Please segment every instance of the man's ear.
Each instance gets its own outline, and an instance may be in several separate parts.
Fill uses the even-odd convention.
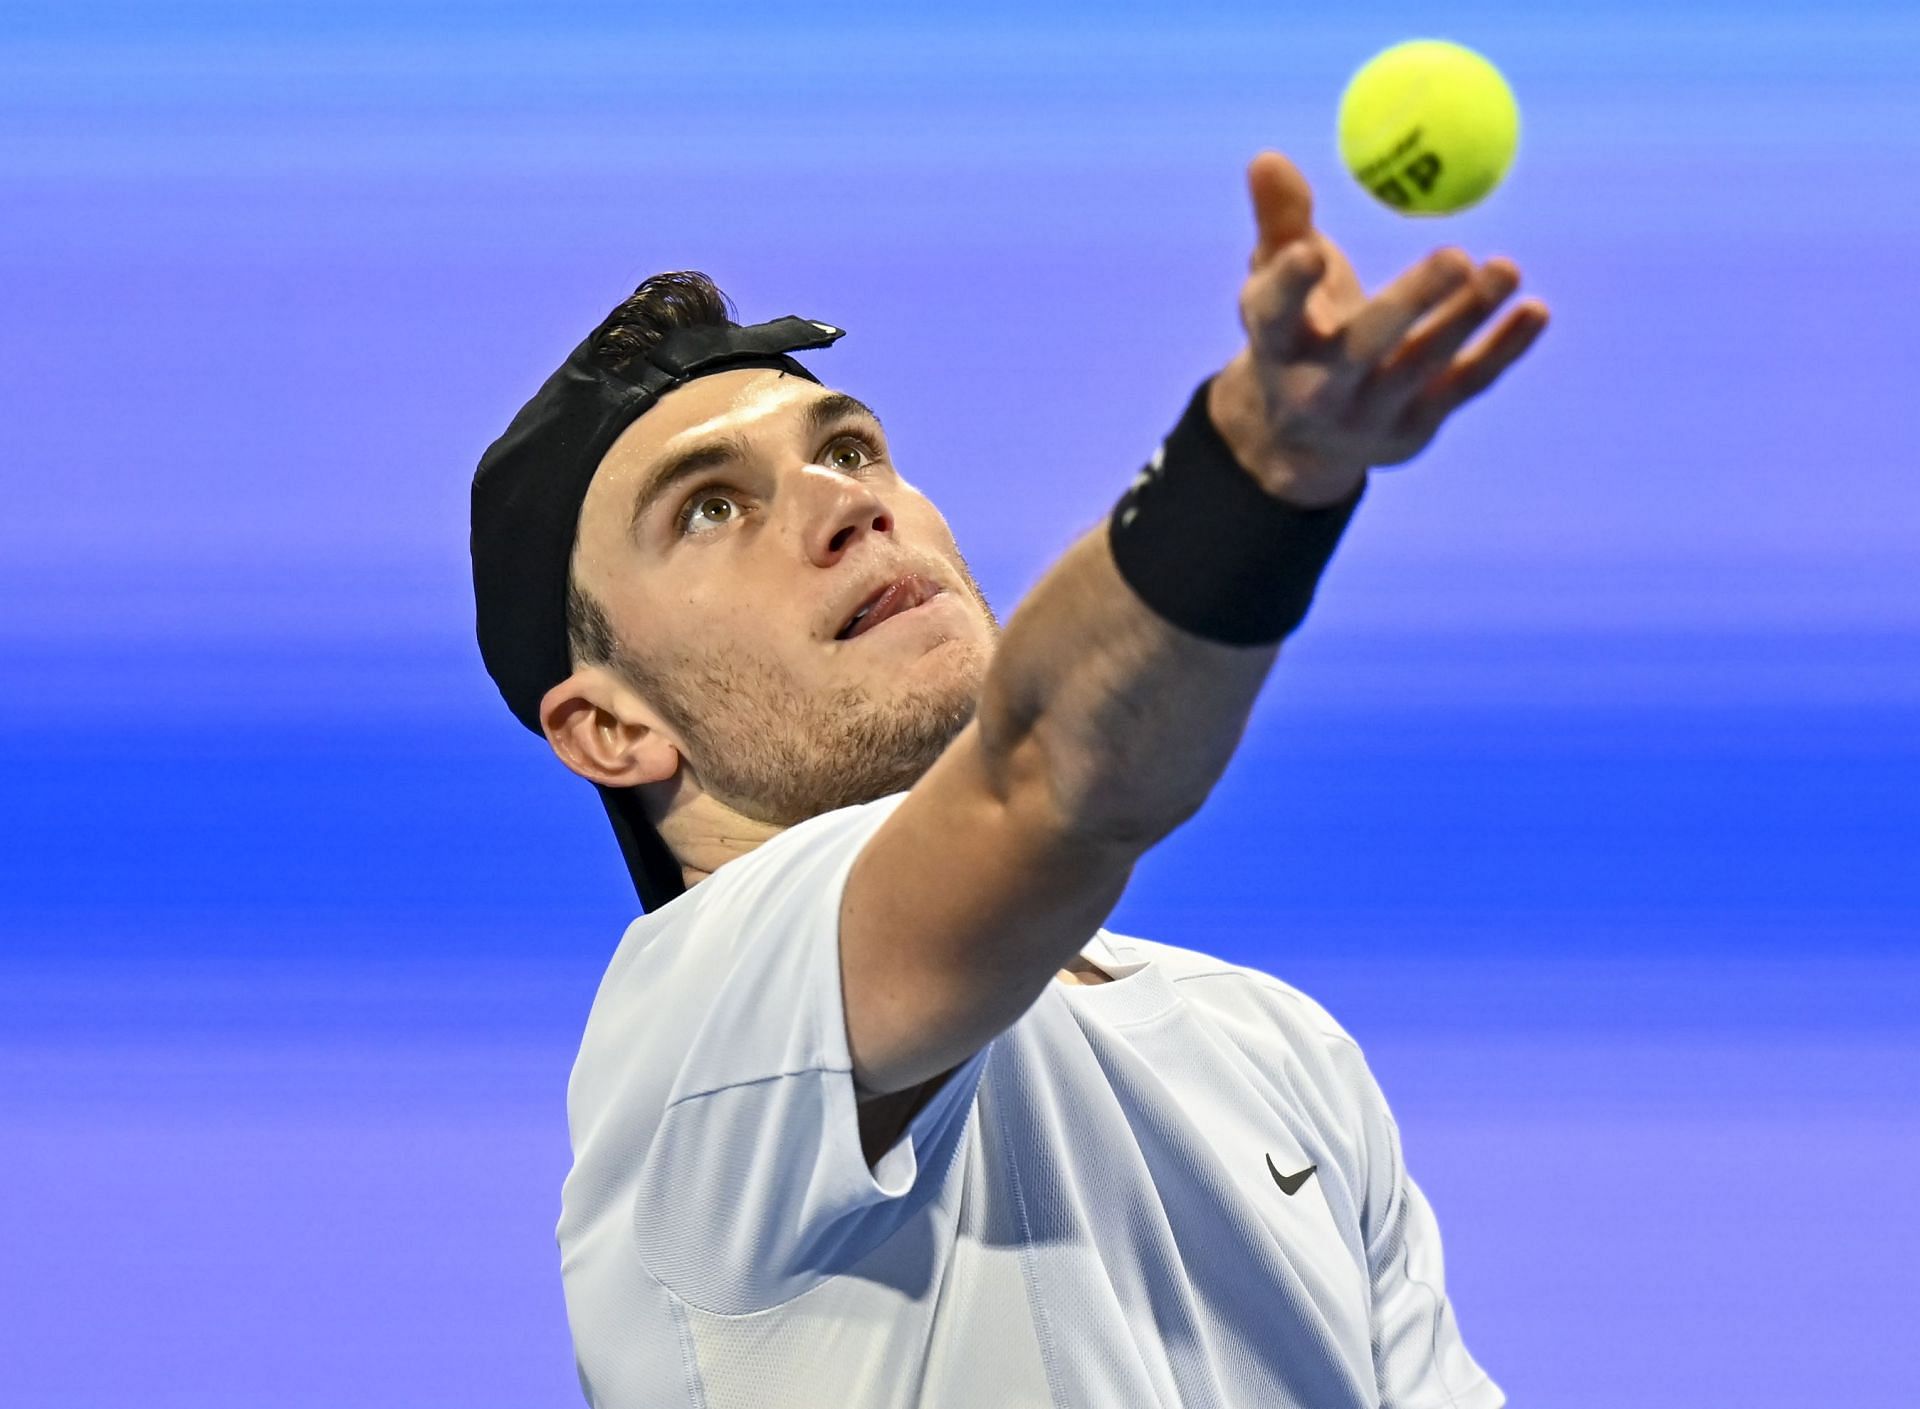
[[[631,689],[602,666],[589,664],[550,688],[542,698],[539,714],[544,733],[557,756],[573,772],[596,783],[611,787],[632,787],[672,777],[679,767],[680,751],[662,731],[659,719]]]

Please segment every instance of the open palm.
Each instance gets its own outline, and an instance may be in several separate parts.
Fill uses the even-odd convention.
[[[1428,444],[1449,414],[1485,389],[1528,348],[1547,323],[1548,311],[1537,298],[1521,302],[1471,351],[1457,355],[1468,338],[1520,284],[1514,262],[1498,255],[1477,267],[1459,247],[1444,247],[1421,260],[1370,299],[1338,244],[1312,226],[1312,191],[1296,167],[1277,151],[1256,155],[1246,171],[1259,234],[1240,296],[1240,314],[1249,342],[1214,380],[1208,410],[1236,457],[1272,493],[1302,504],[1326,504],[1347,496],[1370,468],[1404,463]]]

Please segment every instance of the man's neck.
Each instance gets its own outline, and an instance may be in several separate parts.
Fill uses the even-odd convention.
[[[786,828],[749,818],[702,794],[684,802],[656,824],[667,845],[681,865],[684,883],[690,888],[728,862],[750,852]]]

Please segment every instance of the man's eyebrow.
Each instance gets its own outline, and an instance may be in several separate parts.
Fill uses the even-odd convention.
[[[705,440],[666,457],[648,470],[634,499],[629,522],[629,535],[637,536],[649,513],[675,486],[708,470],[749,458],[749,446],[739,435],[722,435]],[[803,413],[804,433],[810,441],[828,429],[854,419],[869,419],[884,432],[884,427],[876,413],[862,401],[844,392],[833,392],[809,402]]]

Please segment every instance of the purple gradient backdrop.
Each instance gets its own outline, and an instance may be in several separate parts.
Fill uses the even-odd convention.
[[[880,408],[904,471],[939,502],[1003,619],[1060,551],[1103,513],[1201,379],[1231,355],[1250,229],[1242,167],[1263,146],[1289,152],[1370,288],[1442,242],[1514,257],[1555,321],[1521,367],[1372,492],[1209,807],[1145,861],[1110,926],[1256,963],[1322,999],[1368,1048],[1445,1233],[1450,1287],[1469,1347],[1520,1406],[1911,1405],[1914,1215],[1892,1191],[1920,1149],[1920,477],[1909,426],[1920,180],[1920,17],[1907,6],[1606,5],[1563,17],[1519,6],[988,5],[565,13],[521,3],[15,3],[0,34],[0,354],[9,413],[0,419],[0,1241],[0,1404],[168,1407],[578,1404],[552,1234],[567,1156],[563,1086],[595,982],[634,905],[590,793],[505,714],[473,651],[465,540],[468,478],[479,452],[581,332],[649,272],[704,268],[752,321],[794,311],[851,329],[809,365]],[[1521,157],[1503,189],[1461,217],[1411,223],[1376,207],[1337,166],[1332,115],[1347,74],[1386,43],[1433,34],[1473,45],[1503,66],[1523,106]]]

